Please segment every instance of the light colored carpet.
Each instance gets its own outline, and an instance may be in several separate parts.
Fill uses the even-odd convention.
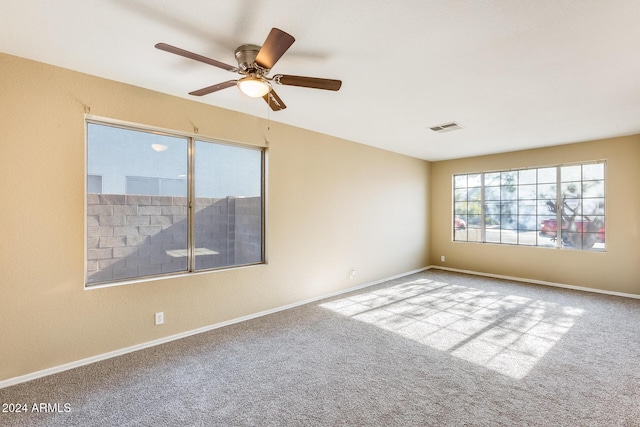
[[[636,300],[431,270],[354,292],[0,390],[0,403],[37,402],[69,404],[70,413],[0,413],[0,426],[472,426],[640,426],[640,301]]]

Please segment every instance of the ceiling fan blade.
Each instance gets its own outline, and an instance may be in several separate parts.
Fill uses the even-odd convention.
[[[263,98],[267,103],[273,111],[278,111],[282,110],[286,108],[286,106],[274,90],[273,89],[265,95],[264,94]]]
[[[303,87],[337,91],[341,88],[342,82],[341,80],[337,80],[318,78],[298,76],[286,75],[278,74],[273,77],[273,81],[279,84],[284,85],[296,86]]]
[[[256,64],[265,69],[271,69],[280,58],[289,48],[294,43],[295,38],[287,33],[277,28],[272,28],[261,48],[255,60]]]
[[[181,56],[198,61],[221,68],[230,71],[237,71],[237,68],[210,58],[205,57],[201,55],[187,51],[183,49],[176,47],[163,43],[159,43],[154,46],[158,49]]]
[[[201,96],[209,94],[236,85],[237,80],[232,80],[220,83],[194,91],[193,91],[188,94],[196,96]]]

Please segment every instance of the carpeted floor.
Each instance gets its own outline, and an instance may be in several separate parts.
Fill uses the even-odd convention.
[[[640,300],[538,286],[434,270],[430,270],[348,294],[216,330],[0,390],[0,404],[27,403],[27,413],[0,413],[1,426],[626,426],[640,426]],[[32,403],[58,404],[59,413],[41,413],[33,411]]]

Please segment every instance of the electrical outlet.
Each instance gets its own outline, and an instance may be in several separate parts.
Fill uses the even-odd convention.
[[[443,254],[441,257],[441,262],[445,262],[445,257]]]
[[[352,280],[354,279],[356,274],[355,270],[351,270],[350,274],[349,275],[349,279]]]
[[[155,313],[155,325],[160,325],[164,323],[164,312],[159,312]]]

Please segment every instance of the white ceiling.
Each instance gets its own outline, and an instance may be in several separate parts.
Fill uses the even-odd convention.
[[[640,0],[325,0],[2,0],[0,19],[0,51],[249,114],[428,160],[450,159],[640,133]],[[155,43],[164,42],[235,66],[234,49],[244,43],[262,44],[272,26],[292,34],[297,40],[271,72],[343,80],[342,90],[335,92],[287,86],[274,86],[288,109],[271,113],[263,100],[247,98],[234,87],[196,99],[187,92],[234,78],[229,72],[155,49]],[[457,120],[465,129],[441,134],[431,131],[429,127]]]

